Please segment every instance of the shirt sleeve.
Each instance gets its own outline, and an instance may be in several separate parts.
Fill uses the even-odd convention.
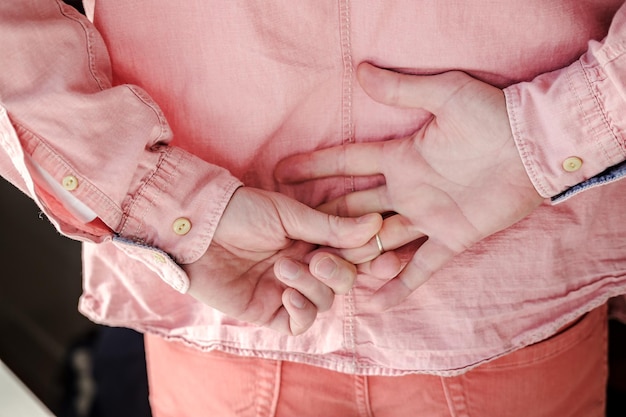
[[[181,264],[194,262],[206,251],[220,218],[232,194],[241,183],[226,170],[209,163],[180,148],[171,145],[173,135],[160,109],[144,91],[133,85],[112,86],[110,60],[100,35],[86,18],[59,0],[0,1],[0,128],[0,174],[31,196],[60,232],[72,238],[96,243],[113,238],[129,255],[141,259],[149,255],[151,269],[173,269],[164,259]],[[75,199],[97,215],[97,221],[87,223],[76,215],[75,204],[68,204],[68,199]],[[179,270],[176,288],[183,291],[187,285],[181,281]],[[63,197],[60,188],[70,195]]]
[[[602,42],[590,41],[588,51],[579,59],[566,68],[541,75],[531,81],[512,85],[504,90],[514,139],[528,174],[539,194],[554,201],[561,201],[586,189],[615,181],[626,175],[626,139],[626,5],[621,7],[614,17],[607,36]]]

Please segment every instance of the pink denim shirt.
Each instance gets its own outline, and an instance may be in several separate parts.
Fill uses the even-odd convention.
[[[626,160],[626,11],[621,1],[531,0],[350,1],[346,0],[207,1],[175,4],[167,0],[110,0],[86,4],[95,25],[56,0],[25,0],[0,3],[0,173],[32,197],[61,233],[84,242],[84,291],[79,309],[96,322],[148,331],[204,350],[217,349],[237,354],[298,361],[348,373],[392,375],[414,372],[452,375],[552,335],[560,327],[616,295],[626,293],[626,183],[613,173],[598,175]],[[186,295],[189,283],[179,264],[194,262],[204,253],[233,191],[242,184],[281,192],[313,206],[341,194],[369,186],[367,179],[326,179],[309,185],[289,186],[276,183],[272,175],[276,162],[287,155],[340,144],[401,137],[417,130],[428,117],[425,112],[388,107],[372,101],[355,81],[354,68],[362,61],[423,75],[456,68],[504,89],[515,140],[531,180],[546,199],[565,193],[564,201],[553,205],[549,200],[526,219],[470,248],[401,304],[380,315],[363,312],[369,295],[382,284],[371,277],[360,276],[353,291],[342,297],[304,334],[293,338],[229,318]],[[171,226],[179,218],[189,219],[192,227],[186,235],[176,235]],[[577,170],[565,169],[573,156],[583,163]],[[83,212],[92,211],[98,218],[92,222]]]

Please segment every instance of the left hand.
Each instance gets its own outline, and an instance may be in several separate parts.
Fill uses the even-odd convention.
[[[358,219],[333,216],[320,212],[281,194],[248,187],[240,187],[232,196],[219,222],[207,251],[194,263],[182,265],[190,280],[189,294],[205,304],[241,321],[258,324],[288,335],[299,335],[313,325],[318,313],[329,310],[336,294],[344,294],[351,289],[358,272],[356,267],[335,254],[315,248],[320,245],[338,248],[355,248],[366,244],[382,226],[382,218],[377,214],[371,214]],[[393,276],[386,272],[378,268],[383,277]]]
[[[375,100],[389,105],[424,109],[432,113],[432,119],[412,136],[388,141],[345,145],[291,157],[279,163],[275,173],[279,181],[291,183],[332,176],[368,176],[382,174],[386,183],[379,187],[345,195],[319,208],[329,213],[346,216],[356,216],[371,212],[393,212],[398,213],[385,220],[380,236],[386,250],[392,250],[423,237],[429,237],[419,248],[402,273],[379,289],[371,301],[377,308],[384,309],[395,305],[408,296],[455,256],[486,237],[508,227],[532,212],[543,200],[533,186],[526,172],[514,142],[508,118],[503,91],[457,71],[431,76],[405,75],[377,68],[368,64],[361,64],[357,74],[362,87]],[[364,248],[341,251],[342,255],[356,264],[374,258],[379,253],[376,241],[372,239]]]

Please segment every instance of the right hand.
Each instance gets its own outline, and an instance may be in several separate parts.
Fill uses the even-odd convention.
[[[329,309],[336,294],[343,294],[351,289],[357,274],[356,267],[330,251],[316,250],[318,245],[336,248],[355,248],[366,244],[382,227],[382,217],[375,213],[356,218],[346,218],[325,214],[280,194],[242,186],[235,192],[224,212],[209,248],[198,261],[183,266],[190,279],[189,293],[202,302],[236,319],[269,327],[283,333],[294,335],[302,333],[313,324],[318,313]]]
[[[365,63],[358,66],[357,77],[365,92],[374,100],[389,105],[431,112],[432,118],[410,136],[376,142],[347,144],[289,157],[278,164],[275,174],[278,180],[287,184],[339,176],[384,176],[384,184],[369,189],[346,194],[317,208],[333,215],[355,216],[373,212],[396,214],[386,218],[380,236],[386,249],[393,250],[411,242],[417,247],[402,273],[379,288],[368,304],[376,310],[383,310],[397,305],[456,256],[483,239],[514,224],[535,210],[545,200],[537,192],[527,173],[512,133],[503,91],[455,70],[437,75],[409,75],[383,69]],[[378,244],[373,240],[368,246],[354,250],[340,251],[342,256],[354,262],[362,262],[379,257]]]

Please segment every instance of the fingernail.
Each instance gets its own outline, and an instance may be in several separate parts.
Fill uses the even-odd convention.
[[[315,269],[316,276],[321,278],[328,279],[332,278],[335,273],[337,269],[337,264],[333,259],[329,257],[325,257],[320,261],[316,264]]]
[[[305,299],[300,293],[296,291],[292,291],[290,295],[290,302],[296,307],[300,309],[304,308],[306,303]]]
[[[281,277],[291,280],[297,279],[300,273],[300,269],[299,265],[292,261],[287,259],[281,261],[279,269]]]

